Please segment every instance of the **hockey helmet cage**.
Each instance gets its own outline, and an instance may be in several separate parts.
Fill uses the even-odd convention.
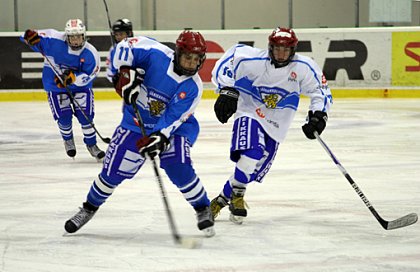
[[[86,28],[82,21],[79,19],[72,19],[68,20],[65,26],[65,30],[66,40],[68,44],[71,48],[73,50],[80,50],[85,45],[86,39]],[[82,39],[83,40],[79,43],[74,44],[76,43],[70,41],[70,37],[72,36],[76,36],[77,35],[81,35]]]

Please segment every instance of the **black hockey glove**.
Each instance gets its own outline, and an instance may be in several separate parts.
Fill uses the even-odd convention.
[[[304,133],[308,139],[314,139],[316,138],[314,134],[315,130],[320,136],[325,127],[326,127],[326,122],[328,119],[328,117],[326,113],[321,111],[315,111],[314,113],[310,111],[309,110],[307,119],[308,121],[305,125],[301,126]]]
[[[140,138],[136,143],[136,145],[139,150],[140,154],[144,157],[148,156],[152,159],[157,156],[162,152],[168,149],[170,145],[170,143],[167,137],[161,133],[159,132],[155,132],[151,134],[151,135]]]
[[[31,29],[27,29],[24,34],[24,37],[23,37],[26,43],[31,46],[34,46],[40,42],[40,36],[39,36],[37,31]]]
[[[137,88],[143,81],[141,74],[134,69],[130,67],[126,66],[121,66],[119,74],[118,81],[115,88],[117,93],[124,98],[124,102],[129,105],[131,104],[131,101],[135,101],[139,94],[139,89]]]
[[[235,113],[237,109],[237,105],[239,96],[239,92],[234,88],[230,87],[223,87],[220,91],[218,97],[214,106],[214,110],[217,118],[221,123],[226,123],[231,116]]]

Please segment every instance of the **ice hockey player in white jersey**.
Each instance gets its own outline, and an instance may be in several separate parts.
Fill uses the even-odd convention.
[[[72,120],[74,115],[81,125],[85,143],[90,154],[100,162],[106,154],[97,146],[96,135],[95,131],[91,125],[94,118],[94,99],[92,85],[100,70],[100,62],[99,55],[95,47],[87,41],[85,24],[79,19],[71,19],[67,21],[64,33],[53,29],[37,30],[27,29],[20,39],[30,46],[33,51],[40,52],[48,58],[44,63],[42,75],[42,80],[44,88],[47,93],[49,105],[54,119],[57,123],[64,142],[66,152],[69,157],[75,157],[76,153],[76,146],[74,142]],[[56,73],[61,76],[61,80],[57,77]],[[51,67],[50,63],[55,66]],[[81,113],[82,109],[85,114]]]
[[[229,205],[231,221],[238,224],[242,223],[247,214],[246,204],[244,198],[247,185],[252,182],[262,182],[274,160],[279,146],[285,138],[298,107],[300,97],[302,93],[310,98],[310,103],[307,121],[302,127],[304,133],[308,139],[315,139],[314,132],[321,134],[326,125],[328,111],[332,103],[332,96],[326,80],[319,66],[310,58],[296,53],[298,39],[294,31],[288,28],[278,27],[269,35],[268,49],[261,49],[239,44],[232,47],[217,62],[212,72],[212,81],[217,87],[219,95],[213,108],[220,123],[226,123],[230,117],[234,114],[233,132],[230,153],[230,158],[236,165],[233,173],[226,182],[220,194],[211,201],[211,209],[214,219],[218,216],[222,208]]]

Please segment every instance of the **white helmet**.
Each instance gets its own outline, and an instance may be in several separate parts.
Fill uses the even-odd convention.
[[[81,49],[84,45],[86,41],[86,28],[82,21],[79,19],[71,19],[67,21],[65,28],[66,39],[68,44],[71,48],[73,50],[77,50]],[[78,41],[73,40],[69,41],[71,36],[75,36],[80,34],[82,39]]]

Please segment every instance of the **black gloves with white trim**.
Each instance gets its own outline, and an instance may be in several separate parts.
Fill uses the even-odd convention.
[[[170,143],[168,139],[165,135],[160,132],[155,132],[147,136],[143,137],[139,139],[136,143],[136,145],[139,150],[140,154],[144,157],[146,157],[146,155],[152,159],[157,156],[162,152],[166,150],[170,147]]]
[[[308,139],[314,139],[316,138],[313,132],[317,132],[320,136],[326,126],[326,123],[328,119],[327,113],[320,111],[314,111],[316,112],[309,111],[308,114],[307,120],[308,120],[306,124],[302,126],[302,129],[304,133]]]
[[[126,66],[121,66],[119,70],[118,80],[115,87],[116,91],[120,96],[124,98],[124,102],[128,105],[130,105],[131,101],[135,101],[139,94],[139,90],[138,86],[140,86],[143,81],[142,75],[138,71],[133,68]]]
[[[223,87],[220,91],[218,97],[214,106],[214,110],[217,118],[221,123],[226,123],[231,116],[236,112],[239,95],[239,90],[238,92],[235,88],[229,87]]]

